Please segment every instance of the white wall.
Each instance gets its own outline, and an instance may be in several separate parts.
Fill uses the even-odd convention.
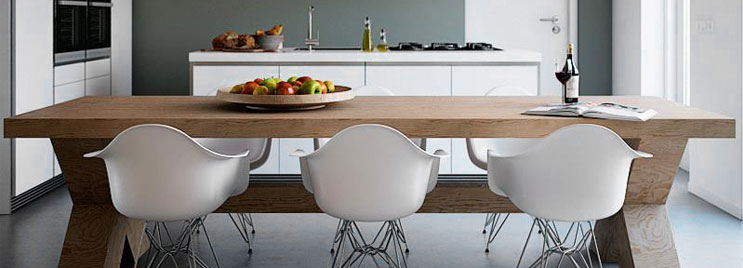
[[[5,118],[11,116],[11,77],[10,73],[11,67],[11,35],[10,31],[11,15],[10,0],[0,0],[0,118]],[[10,199],[12,194],[11,175],[11,168],[10,139],[0,138],[0,214],[6,214],[10,213]],[[0,123],[0,133],[4,133],[4,127]]]
[[[666,12],[664,0],[624,0],[612,2],[613,13],[612,22],[612,77],[613,95],[664,96],[665,90],[665,27]]]
[[[742,149],[741,134],[741,120],[743,108],[743,78],[742,15],[742,5],[740,0],[691,0],[690,5],[690,99],[690,105],[736,118],[736,139],[706,140],[695,140],[690,143],[690,176],[689,191],[739,218],[743,219]],[[702,29],[710,23],[714,25],[712,31]]]

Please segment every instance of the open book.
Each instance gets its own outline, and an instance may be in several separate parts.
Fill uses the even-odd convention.
[[[522,114],[531,115],[564,116],[578,117],[579,116],[594,118],[618,120],[641,121],[646,121],[654,116],[658,113],[651,109],[642,109],[609,102],[603,103],[598,103],[583,102],[574,104],[549,104],[531,109]]]

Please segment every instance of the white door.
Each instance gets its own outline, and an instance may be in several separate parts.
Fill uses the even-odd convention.
[[[504,49],[515,48],[526,49],[541,52],[543,61],[541,65],[540,80],[540,95],[561,95],[561,86],[554,76],[554,62],[558,61],[561,65],[565,58],[568,41],[577,39],[577,29],[571,30],[570,24],[577,25],[577,19],[570,20],[571,10],[576,10],[572,15],[577,18],[577,0],[465,0],[465,42],[487,42]],[[555,17],[559,20],[555,23],[548,21],[540,21],[540,19],[550,19]],[[553,32],[553,26],[558,26],[561,30],[557,33]]]

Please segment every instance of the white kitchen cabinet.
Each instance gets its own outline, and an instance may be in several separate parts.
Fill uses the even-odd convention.
[[[85,80],[76,82],[70,83],[54,87],[54,104],[57,104],[72,100],[86,96],[85,95]],[[55,154],[54,159],[54,176],[61,174],[61,169],[58,163],[57,159]],[[57,76],[57,72],[55,71],[55,76]],[[58,69],[58,67],[54,69]]]
[[[112,16],[111,27],[111,71],[112,75],[111,80],[111,92],[113,96],[128,96],[132,95],[132,0],[112,0],[113,7],[111,9]]]
[[[398,96],[451,96],[451,65],[417,65],[368,65],[366,69],[366,85],[373,86],[380,86],[388,89]]]
[[[538,70],[537,66],[452,66],[452,96],[484,96],[487,94],[490,96],[534,96],[538,95]],[[473,164],[469,158],[466,146],[466,139],[452,139],[451,162],[452,174],[486,174],[486,171],[479,168]]]
[[[54,72],[53,74],[53,1],[43,0],[13,0],[14,15],[13,32],[14,38],[13,79],[14,83],[13,98],[14,104],[13,114],[16,115],[53,105]],[[14,139],[14,159],[13,166],[15,186],[14,194],[18,195],[51,178],[53,174],[53,151],[49,139]]]
[[[105,58],[107,59],[102,59],[90,61],[85,62],[85,78],[87,79],[111,75],[111,62],[110,58]]]
[[[314,146],[313,139],[293,138],[282,138],[280,144],[278,152],[280,160],[280,174],[301,174],[299,162],[299,158],[288,156],[293,152],[298,149],[302,150],[309,153],[314,151]]]
[[[348,64],[344,65],[330,64],[321,64],[285,65],[280,65],[280,78],[285,80],[293,76],[308,76],[318,80],[329,80],[333,82],[337,85],[342,85],[354,88],[359,87],[364,85],[364,66],[362,62],[361,64]],[[280,139],[279,156],[281,174],[300,174],[298,158],[289,156],[290,153],[300,149],[310,152],[314,150],[313,139]]]
[[[371,86],[380,86],[389,90],[397,96],[451,96],[451,65],[445,65],[368,65],[366,69],[366,85]],[[432,152],[441,149],[451,152],[451,143],[450,139],[436,139],[427,139],[427,151]],[[440,163],[440,174],[451,174],[451,158],[443,158]]]
[[[534,96],[538,95],[538,80],[539,74],[537,66],[453,66],[451,74],[452,84],[452,96],[485,96],[486,93],[493,91],[488,95],[495,96]]]
[[[83,62],[78,63],[63,65],[54,67],[54,86],[57,86],[66,84],[85,80],[85,63]]]
[[[248,65],[218,66],[200,65],[192,67],[192,95],[197,96],[215,96],[218,89],[231,87],[239,83],[243,83],[251,79],[262,78],[279,77],[279,65]]]
[[[265,163],[260,167],[254,170],[250,170],[251,174],[279,174],[280,163],[279,160],[279,154],[280,144],[279,139],[272,139],[269,156]]]
[[[87,79],[85,81],[85,96],[111,96],[111,76],[109,75],[99,77]]]

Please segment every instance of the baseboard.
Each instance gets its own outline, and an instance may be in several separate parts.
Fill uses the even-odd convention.
[[[727,201],[710,191],[702,187],[693,187],[691,183],[688,186],[688,192],[702,199],[734,217],[740,220],[743,220],[743,204],[735,204]]]
[[[21,194],[17,196],[11,197],[11,212],[31,202],[53,190],[61,186],[65,183],[62,175],[60,174],[44,182]]]

